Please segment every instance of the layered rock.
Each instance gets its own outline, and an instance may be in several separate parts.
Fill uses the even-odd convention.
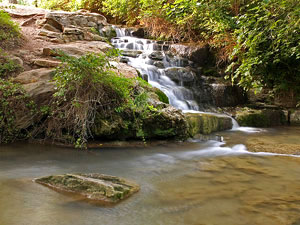
[[[76,194],[81,196],[88,200],[107,203],[117,203],[122,200],[126,198],[139,191],[139,185],[127,180],[118,177],[100,174],[66,174],[62,175],[56,175],[39,178],[34,180],[37,183],[39,183],[54,189],[54,190]]]
[[[39,33],[39,36],[43,37],[52,42],[57,43],[62,43],[74,41],[78,40],[95,41],[103,41],[105,40],[98,31],[107,27],[111,27],[107,22],[105,17],[101,15],[96,13],[91,13],[83,10],[75,12],[50,12],[45,15],[44,19],[40,20],[36,22],[41,29]]]

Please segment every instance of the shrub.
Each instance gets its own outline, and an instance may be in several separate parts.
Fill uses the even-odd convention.
[[[26,121],[31,121],[27,119],[34,115],[35,105],[26,94],[24,90],[22,89],[20,85],[12,83],[12,82],[4,80],[0,78],[0,143],[8,143],[21,138],[26,138],[28,134],[23,128],[27,128],[30,124],[29,124],[24,127],[22,127],[24,116],[27,117]]]
[[[45,132],[47,137],[57,141],[67,141],[76,145],[76,147],[84,147],[88,139],[92,137],[92,128],[94,125],[96,114],[105,115],[106,118],[115,113],[122,113],[126,111],[135,119],[133,127],[137,130],[140,130],[140,123],[144,114],[148,109],[146,90],[138,88],[139,80],[126,78],[115,73],[109,61],[119,53],[115,50],[104,54],[88,54],[78,58],[65,55],[59,58],[63,61],[62,66],[58,67],[55,74],[54,79],[57,91],[54,96],[54,100],[50,109],[50,114],[46,122]]]
[[[18,38],[20,35],[20,30],[17,24],[14,23],[8,13],[7,13],[2,10],[0,10],[0,44],[4,41]]]
[[[264,1],[256,0],[247,6],[244,15],[240,16],[238,21],[239,27],[235,32],[237,43],[231,56],[232,62],[226,71],[231,72],[231,79],[236,82],[245,89],[249,89],[253,87],[259,90],[264,87],[268,87],[280,92],[293,90],[294,93],[300,93],[300,30],[299,21],[300,3],[296,0],[283,1],[275,0]]]

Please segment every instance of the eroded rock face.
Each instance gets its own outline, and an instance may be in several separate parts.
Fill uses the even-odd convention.
[[[65,174],[63,175],[56,175],[39,178],[34,180],[37,183],[47,186],[56,190],[61,191],[77,194],[82,196],[88,200],[92,200],[107,203],[117,203],[123,199],[124,199],[139,191],[140,187],[135,183],[118,177],[100,174]]]
[[[169,78],[178,83],[179,82],[181,81],[186,82],[190,82],[194,80],[196,76],[196,75],[190,68],[186,67],[182,68],[183,67],[172,67],[165,69],[165,73]]]
[[[200,66],[202,66],[206,64],[206,60],[208,59],[209,49],[207,45],[203,46],[189,46],[181,44],[172,44],[170,47],[170,49],[172,53],[187,59],[195,63]]]
[[[75,41],[79,40],[94,41],[103,41],[106,39],[100,36],[99,30],[109,26],[107,22],[105,17],[99,14],[95,13],[91,13],[84,11],[70,12],[50,12],[46,14],[43,20],[38,20],[37,24],[41,29],[38,35],[52,42],[57,43],[62,43]]]
[[[205,113],[186,113],[185,115],[188,122],[189,128],[189,132],[192,137],[198,134],[210,134],[213,132],[228,130],[232,128],[232,119],[229,117],[220,115],[216,115]]]
[[[40,68],[42,69],[37,69],[29,71],[24,72],[18,75],[14,80],[14,82],[20,83],[29,96],[34,100],[37,105],[47,105],[51,100],[55,90],[54,89],[54,84],[52,80],[54,73],[54,69]]]

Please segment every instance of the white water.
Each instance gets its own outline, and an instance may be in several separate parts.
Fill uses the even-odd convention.
[[[124,55],[132,53],[138,53],[136,57],[130,57],[126,56],[124,57],[128,62],[129,65],[135,67],[141,74],[144,78],[147,77],[149,83],[153,86],[158,88],[164,92],[169,99],[170,104],[179,109],[184,110],[197,110],[199,109],[198,105],[194,99],[192,91],[188,89],[183,86],[183,80],[181,80],[177,83],[172,80],[166,75],[166,71],[171,68],[172,69],[179,69],[183,68],[184,61],[177,57],[168,57],[163,50],[168,46],[156,41],[138,38],[130,36],[130,32],[124,28],[115,28],[117,33],[117,38],[112,39],[112,44],[117,48],[124,51]],[[150,56],[154,51],[161,60],[155,60]],[[159,67],[155,66],[159,64]],[[190,74],[191,76],[194,74]]]
[[[117,38],[112,39],[113,46],[124,51],[125,55],[135,53],[137,57],[124,56],[123,58],[127,60],[129,65],[137,69],[144,78],[147,78],[149,83],[153,86],[158,88],[164,92],[169,99],[170,104],[176,108],[183,110],[184,113],[209,113],[200,111],[197,103],[194,99],[193,92],[183,86],[183,79],[176,83],[166,75],[166,71],[174,69],[185,69],[186,60],[176,56],[172,57],[168,56],[164,50],[167,49],[167,44],[152,40],[137,38],[132,36],[130,29],[114,27],[117,34]],[[212,113],[210,114],[227,116],[231,118],[233,126],[231,131],[240,131],[248,133],[255,133],[264,131],[263,129],[248,127],[240,127],[237,121],[233,118],[227,115],[223,114]],[[150,57],[153,52],[157,53],[162,60],[154,60]],[[162,66],[157,67],[157,63]]]

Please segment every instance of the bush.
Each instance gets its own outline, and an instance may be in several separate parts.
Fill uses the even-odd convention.
[[[7,13],[2,10],[0,10],[0,45],[1,47],[1,42],[8,40],[15,39],[19,37],[20,35],[20,29],[17,24],[14,23],[8,13]]]
[[[20,85],[12,83],[12,82],[4,80],[0,78],[0,143],[8,143],[22,138],[26,138],[28,134],[23,128],[25,128],[30,125],[26,125],[26,127],[22,127],[22,119],[25,115],[29,117],[34,115],[35,105],[26,94],[24,90],[22,89]]]
[[[50,108],[50,114],[46,122],[45,134],[47,138],[58,141],[67,141],[76,145],[76,147],[84,147],[88,139],[92,137],[92,129],[94,125],[96,115],[100,114],[109,117],[116,113],[124,113],[126,110],[135,119],[133,127],[138,131],[143,117],[148,113],[147,92],[138,88],[140,80],[126,78],[115,73],[109,61],[119,53],[115,50],[104,54],[88,54],[78,58],[64,55],[60,58],[63,63],[62,66],[58,67],[55,74],[54,79],[57,91],[56,91],[52,105]]]
[[[17,64],[13,61],[0,49],[0,79],[2,78],[6,78],[16,72],[20,71],[23,68],[18,64]]]
[[[231,73],[231,79],[236,82],[245,89],[249,89],[253,87],[259,90],[264,87],[272,88],[278,92],[291,90],[295,93],[300,94],[300,30],[299,21],[300,3],[296,0],[283,1],[275,0],[263,1],[257,0],[246,6],[244,15],[240,16],[238,21],[239,27],[235,32],[237,43],[231,56],[232,62],[227,71]]]

